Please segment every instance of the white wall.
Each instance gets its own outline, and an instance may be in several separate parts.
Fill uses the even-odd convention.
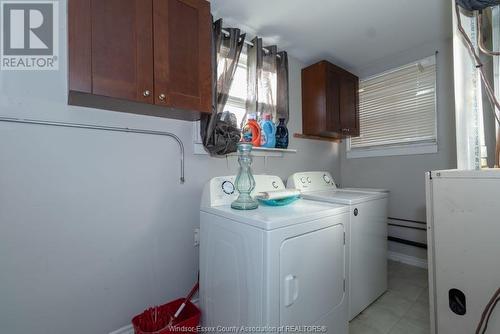
[[[438,136],[438,153],[432,154],[347,159],[345,153],[345,145],[342,145],[341,160],[341,178],[343,186],[369,187],[390,189],[391,194],[390,199],[389,216],[396,218],[420,221],[425,221],[425,189],[424,176],[426,171],[442,169],[456,168],[455,130],[452,49],[451,39],[439,43],[423,45],[403,53],[386,58],[379,62],[358,70],[358,74],[363,78],[431,55],[438,51],[436,59],[437,63],[437,114]],[[390,243],[391,250],[419,257],[426,257],[426,250]],[[413,229],[413,233],[420,234],[425,233]],[[420,235],[414,237],[419,240]]]
[[[66,18],[61,15],[60,49],[62,61],[58,72],[0,72],[0,115],[4,116],[171,131],[180,136],[186,147],[186,184],[179,184],[178,145],[168,138],[153,136],[0,122],[0,332],[12,334],[31,333],[107,333],[129,323],[131,317],[150,305],[157,304],[185,295],[195,281],[198,268],[198,249],[193,247],[193,230],[199,223],[199,202],[203,184],[213,176],[235,173],[237,164],[234,158],[225,159],[193,154],[192,123],[116,112],[67,106]],[[290,147],[299,151],[281,158],[268,158],[267,167],[263,158],[255,158],[254,173],[273,173],[285,178],[293,172],[305,170],[328,170],[340,179],[338,144],[290,138]],[[301,130],[300,63],[290,58],[291,121],[289,125],[291,134]],[[61,1],[60,13],[66,13],[66,1]]]

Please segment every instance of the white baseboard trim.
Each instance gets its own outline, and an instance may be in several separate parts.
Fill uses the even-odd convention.
[[[134,334],[134,329],[132,325],[127,325],[108,334]]]
[[[415,257],[400,253],[389,251],[388,254],[388,259],[394,261],[399,262],[410,265],[422,268],[427,269],[428,265],[427,261],[428,260]]]

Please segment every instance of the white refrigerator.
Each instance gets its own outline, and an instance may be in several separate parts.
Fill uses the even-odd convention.
[[[500,168],[480,171],[469,171],[449,170],[428,172],[426,176],[426,187],[428,238],[429,281],[431,330],[431,334],[474,334],[483,312],[490,299],[500,286]],[[496,334],[500,333],[500,304],[491,313],[486,333]]]

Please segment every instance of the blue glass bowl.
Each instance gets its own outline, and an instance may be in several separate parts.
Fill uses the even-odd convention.
[[[300,198],[300,196],[296,195],[298,196],[293,196],[280,199],[269,200],[263,199],[257,199],[263,204],[269,206],[285,206],[290,204],[294,202]]]

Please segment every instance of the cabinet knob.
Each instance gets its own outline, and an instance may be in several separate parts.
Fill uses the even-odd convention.
[[[144,90],[143,93],[144,98],[145,97],[149,97],[151,95],[151,91],[149,90]]]
[[[163,94],[160,94],[158,98],[159,98],[160,101],[164,102],[166,99],[166,95],[162,93]]]

